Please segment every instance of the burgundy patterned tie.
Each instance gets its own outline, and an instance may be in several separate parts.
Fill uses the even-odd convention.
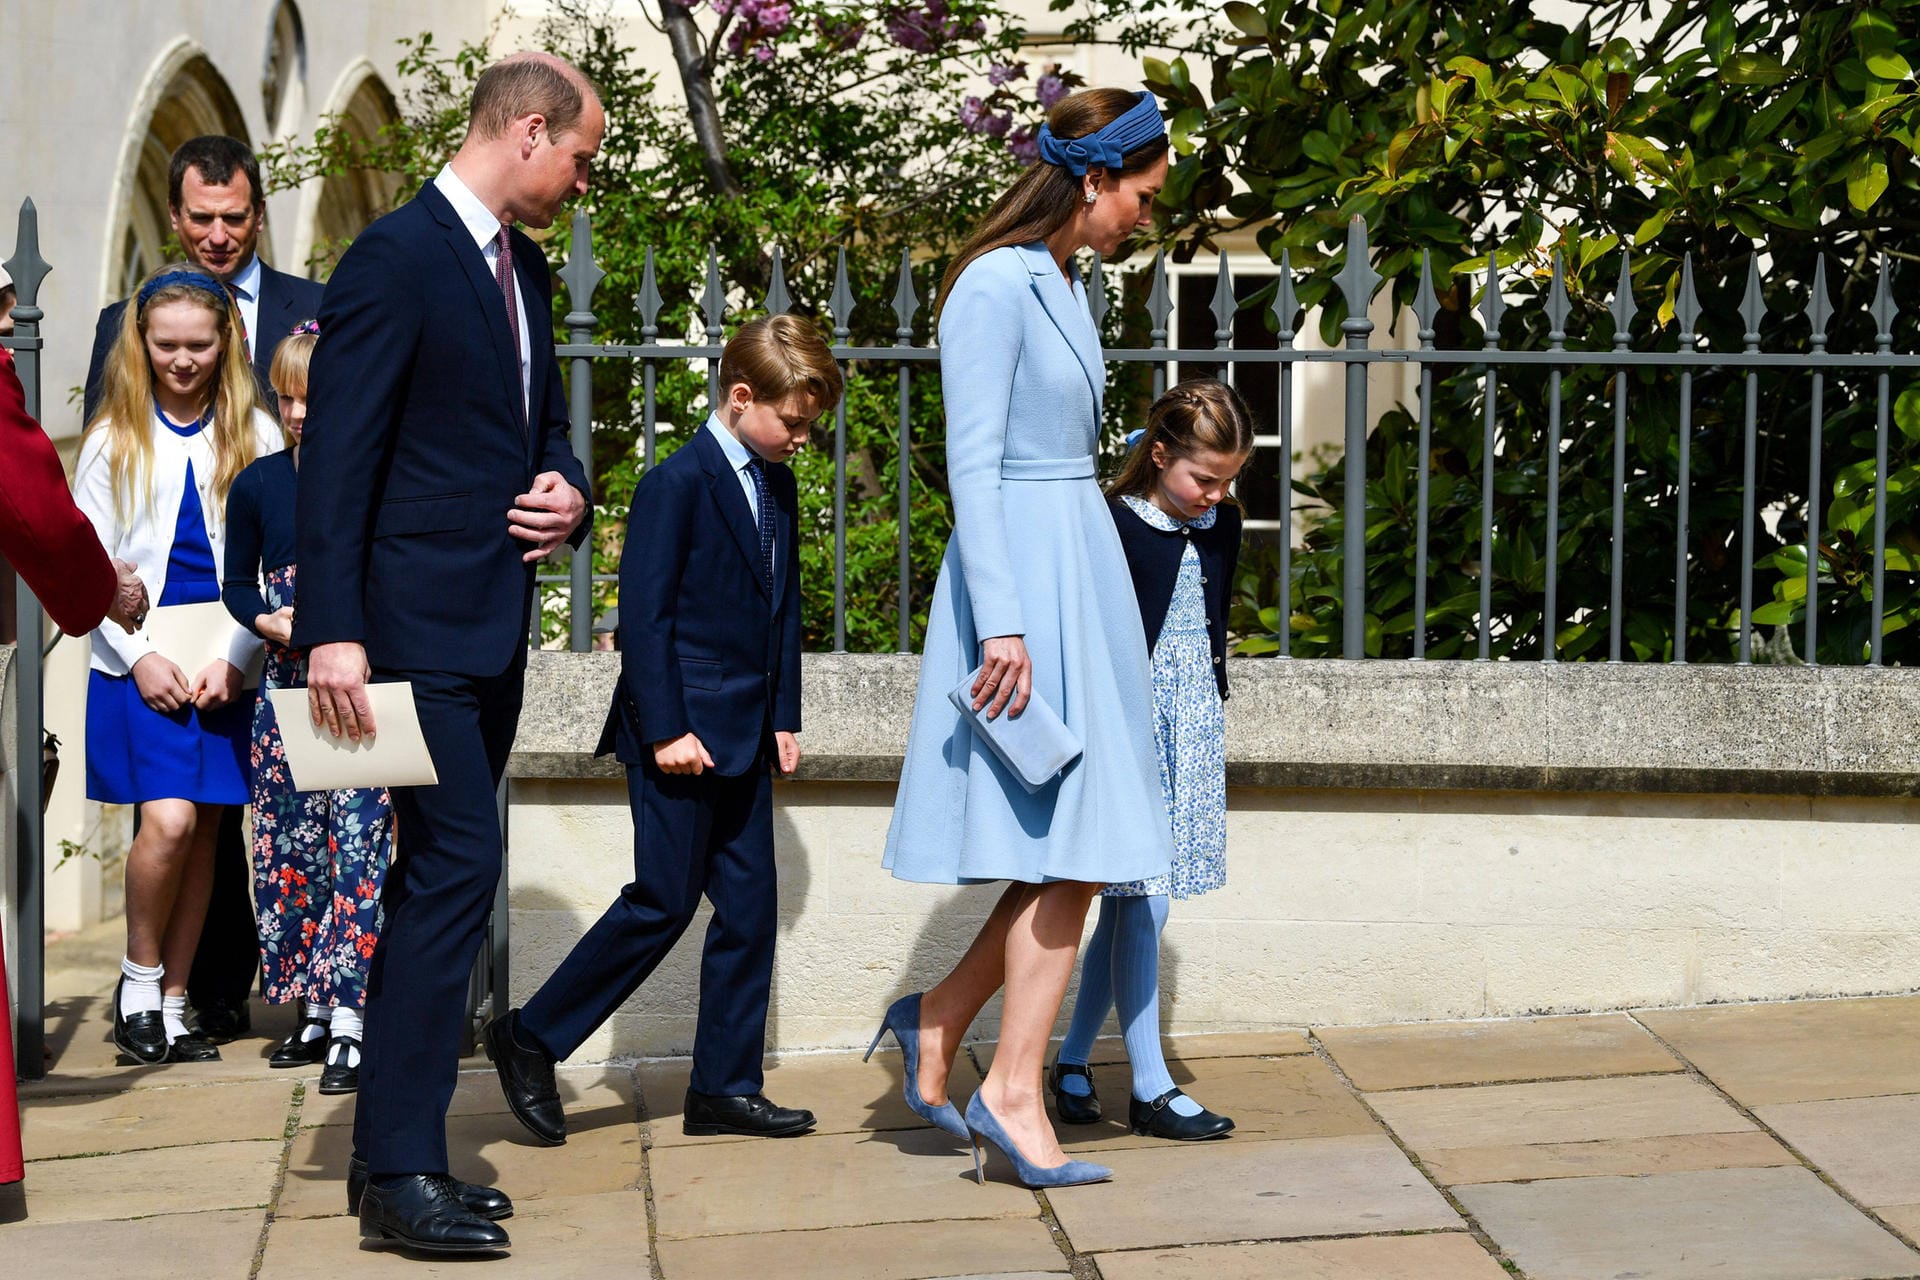
[[[523,382],[523,396],[525,391],[524,378],[520,365],[520,322],[513,279],[512,260],[509,226],[502,225],[497,241],[498,250],[495,266],[495,279],[502,291],[506,309],[516,379]]]

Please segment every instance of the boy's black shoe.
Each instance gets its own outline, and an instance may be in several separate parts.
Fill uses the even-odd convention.
[[[690,1136],[730,1135],[777,1137],[797,1136],[814,1127],[816,1119],[809,1110],[779,1107],[761,1094],[732,1097],[701,1094],[689,1089],[686,1094],[683,1112],[683,1133]]]

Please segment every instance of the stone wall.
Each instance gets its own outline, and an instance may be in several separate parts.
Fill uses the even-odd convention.
[[[1909,672],[1852,669],[1235,661],[1229,715],[1229,887],[1175,906],[1165,954],[1168,1029],[1193,1032],[1920,989],[1920,798],[1920,692]],[[887,1001],[940,975],[966,944],[997,892],[897,883],[879,865],[917,667],[913,657],[816,655],[807,659],[803,772],[776,792],[782,926],[770,1039],[784,1049],[862,1044]],[[617,655],[536,654],[511,781],[512,993],[523,999],[631,875],[630,826],[618,767],[590,758]],[[647,987],[582,1051],[587,1058],[686,1051],[693,1028],[701,919]]]

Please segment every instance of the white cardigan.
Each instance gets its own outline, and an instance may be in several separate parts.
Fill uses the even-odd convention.
[[[218,580],[224,573],[225,513],[213,499],[212,478],[215,468],[213,446],[205,431],[186,438],[150,421],[154,447],[151,503],[133,503],[125,526],[116,517],[105,427],[88,434],[80,451],[74,478],[75,502],[88,517],[110,555],[135,564],[153,605],[163,595],[189,460],[193,467]],[[134,665],[154,649],[145,631],[129,635],[116,625],[104,624],[92,632],[91,668],[113,676],[127,676]],[[283,450],[286,442],[280,428],[266,413],[256,409],[253,422],[256,458]],[[235,624],[228,649],[228,661],[245,672],[264,643],[247,629]]]

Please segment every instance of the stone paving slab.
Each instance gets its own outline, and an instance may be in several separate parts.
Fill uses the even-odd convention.
[[[1596,1177],[1461,1187],[1454,1194],[1531,1280],[1730,1280],[1876,1280],[1920,1274],[1920,1255],[1859,1213],[1804,1168],[1714,1170],[1633,1177]]]
[[[1798,1165],[1792,1154],[1765,1132],[1695,1134],[1516,1146],[1445,1149],[1421,1153],[1421,1164],[1436,1181],[1448,1186],[1475,1183],[1528,1181],[1555,1178],[1645,1174],[1734,1167],[1765,1167]]]
[[[1465,1231],[1417,1235],[1362,1237],[1346,1239],[1201,1246],[1100,1254],[1098,1261],[1104,1280],[1507,1280],[1509,1274]]]
[[[599,1064],[576,1067],[560,1066],[555,1074],[571,1133],[637,1121],[637,1089],[631,1068],[621,1064]],[[478,1068],[460,1071],[448,1115],[505,1114],[508,1108],[493,1067],[483,1062]],[[352,1125],[357,1095],[322,1095],[310,1086],[303,1101],[300,1126]]]
[[[1170,1063],[1175,1080],[1196,1100],[1235,1121],[1235,1130],[1221,1143],[1378,1133],[1381,1129],[1325,1063],[1309,1054],[1267,1059],[1217,1058]],[[1072,1155],[1103,1161],[1102,1152],[1123,1148],[1168,1146],[1168,1139],[1133,1135],[1127,1125],[1131,1075],[1124,1065],[1094,1067],[1095,1087],[1103,1103],[1103,1120],[1088,1126],[1056,1125],[1061,1140]]]
[[[157,1262],[176,1275],[212,1277],[247,1277],[263,1226],[264,1209],[210,1212],[178,1213],[113,1224],[111,1231],[91,1222],[44,1224],[30,1220],[0,1227],[8,1275],[22,1278],[57,1277],[61,1280],[124,1280],[155,1275]],[[184,1259],[191,1259],[191,1272],[180,1266]]]
[[[865,1064],[857,1054],[791,1056],[768,1063],[762,1092],[781,1105],[813,1110],[818,1122],[815,1134],[858,1133],[879,1130],[926,1129],[928,1124],[906,1107],[902,1094],[903,1060],[898,1051],[880,1052]],[[638,1068],[640,1094],[645,1101],[650,1145],[657,1147],[757,1142],[763,1140],[732,1135],[686,1136],[681,1129],[684,1101],[691,1068],[686,1061],[644,1062]],[[962,1109],[978,1082],[978,1074],[963,1054],[950,1078],[951,1096]]]
[[[283,1138],[294,1092],[291,1083],[264,1082],[185,1088],[129,1090],[113,1094],[56,1096],[36,1101],[23,1115],[23,1143],[27,1160],[109,1153],[214,1142]]]
[[[1756,1109],[1756,1115],[1860,1202],[1872,1206],[1920,1203],[1920,1095],[1900,1095],[1775,1105]]]
[[[1920,1203],[1895,1206],[1877,1206],[1874,1211],[1876,1215],[1907,1238],[1910,1243],[1920,1243]]]
[[[954,1220],[867,1225],[808,1231],[790,1231],[660,1240],[660,1264],[666,1280],[737,1280],[741,1277],[818,1277],[836,1280],[925,1280],[932,1277],[1055,1276],[1066,1272],[1067,1262],[1035,1207],[1030,1218]]]
[[[509,1114],[450,1116],[446,1130],[453,1174],[467,1181],[500,1187],[520,1206],[542,1199],[593,1196],[638,1188],[641,1182],[642,1148],[638,1126],[628,1121],[570,1134],[564,1147],[537,1147]],[[346,1214],[345,1173],[351,1150],[351,1130],[345,1125],[300,1130],[294,1141],[276,1214],[286,1217],[316,1217]]]
[[[1161,1247],[1180,1244],[1457,1228],[1459,1217],[1385,1135],[1358,1135],[1270,1142],[1174,1144],[1104,1153],[1101,1161],[1115,1169],[1113,1182],[1050,1192],[1048,1200],[1076,1250],[1084,1252]]]
[[[1277,1057],[1313,1053],[1312,1044],[1305,1029],[1288,1029],[1280,1031],[1184,1035],[1163,1037],[1163,1052],[1170,1062],[1218,1058]],[[1102,1036],[1097,1039],[1089,1057],[1090,1064],[1124,1064],[1127,1060],[1123,1040],[1117,1036]],[[969,1045],[983,1072],[990,1067],[996,1045],[994,1041],[981,1041]],[[1050,1063],[1060,1047],[1060,1040],[1052,1041],[1048,1059]]]
[[[1623,1014],[1365,1027],[1318,1028],[1314,1033],[1355,1086],[1365,1092],[1445,1085],[1495,1083],[1680,1071],[1683,1066],[1640,1026]]]
[[[29,1162],[25,1172],[24,1194],[28,1220],[36,1223],[95,1222],[212,1210],[265,1208],[270,1201],[283,1143],[278,1140],[210,1144],[188,1148],[167,1148],[107,1155]]]
[[[1884,997],[1867,999],[1825,1000],[1640,1012],[1635,1016],[1724,1090],[1749,1108],[1788,1102],[1920,1092],[1920,1055],[1913,1048],[1920,1040],[1920,997]]]
[[[1369,1094],[1367,1101],[1394,1132],[1419,1153],[1454,1148],[1516,1146],[1746,1131],[1755,1127],[1704,1084],[1687,1077],[1662,1075]]]
[[[269,1232],[258,1280],[341,1280],[345,1277],[475,1277],[483,1274],[522,1280],[575,1280],[580,1277],[647,1276],[644,1199],[638,1191],[516,1202],[516,1215],[502,1223],[513,1247],[509,1255],[485,1255],[475,1258],[435,1258],[408,1254],[390,1246],[360,1245],[357,1222],[347,1219],[276,1219]]]
[[[975,1185],[972,1160],[948,1135],[929,1130],[908,1130],[867,1135],[826,1134],[782,1140],[656,1148],[650,1155],[658,1240],[968,1218],[1024,1218],[1037,1216],[1037,1205],[1030,1192],[1008,1181],[989,1180],[986,1186]]]

